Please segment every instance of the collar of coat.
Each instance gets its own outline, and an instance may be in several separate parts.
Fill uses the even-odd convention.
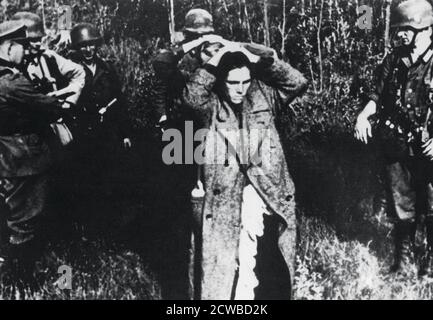
[[[413,63],[411,58],[406,56],[407,57],[402,57],[401,60],[406,66],[408,68],[419,62],[428,63],[431,58],[432,58],[433,54],[433,49],[431,45],[418,59],[417,61]]]

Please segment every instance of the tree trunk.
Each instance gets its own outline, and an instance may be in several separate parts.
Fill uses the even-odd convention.
[[[169,24],[170,40],[173,45],[175,42],[175,29],[174,10],[174,5],[173,0],[167,0],[167,4],[169,11]]]
[[[286,21],[287,23],[286,14],[286,0],[283,0],[283,18],[282,23],[280,28],[281,38],[281,55],[284,59],[286,51],[285,53],[285,51],[286,29]]]
[[[319,82],[319,89],[321,93],[323,89],[323,61],[322,57],[321,40],[321,34],[323,18],[324,0],[321,0],[320,10],[318,26],[317,27],[317,43],[318,49],[319,69],[319,77],[320,75]]]
[[[391,4],[392,0],[386,0],[385,7],[385,28],[384,41],[385,47],[384,51],[385,55],[389,52],[391,48],[390,37],[390,24],[391,8]]]
[[[247,36],[249,41],[252,41],[252,36],[250,23],[249,18],[248,10],[246,0],[240,0],[240,4],[241,20],[241,25],[247,32]]]
[[[263,0],[264,12],[264,44],[269,47],[270,47],[270,32],[269,28],[268,11],[268,0]]]

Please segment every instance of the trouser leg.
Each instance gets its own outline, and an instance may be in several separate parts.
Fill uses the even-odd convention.
[[[426,275],[432,277],[433,275],[433,165],[429,163],[429,168],[427,168],[428,173],[432,176],[427,183],[426,191],[427,195],[427,204],[425,220],[426,233],[427,243],[427,248],[426,253],[422,262],[420,271],[420,275]]]
[[[391,190],[392,208],[395,214],[396,221],[395,226],[395,261],[391,269],[393,272],[406,270],[408,266],[412,264],[413,260],[413,244],[416,228],[415,220],[416,216],[416,184],[413,167],[411,160],[399,162],[388,164],[386,169],[388,182]]]
[[[48,180],[46,175],[37,175],[33,176],[16,178],[0,179],[2,194],[5,205],[4,210],[6,210],[5,214],[8,230],[10,234],[9,240],[11,244],[20,245],[35,239],[41,235],[39,233],[41,225],[41,221],[45,214],[48,192]]]
[[[36,175],[34,176],[0,179],[0,192],[3,202],[1,215],[6,221],[8,237],[7,245],[8,249],[6,258],[12,263],[11,266],[15,276],[27,283],[32,280],[32,274],[35,262],[40,256],[42,252],[42,245],[41,224],[45,214],[48,190],[48,180],[46,175]]]

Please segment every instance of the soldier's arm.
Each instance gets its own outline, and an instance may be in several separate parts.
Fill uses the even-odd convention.
[[[56,98],[45,95],[36,90],[30,81],[21,74],[17,74],[11,82],[9,88],[7,96],[11,103],[21,107],[26,108],[35,113],[43,113],[51,117],[54,121],[62,116],[62,102]]]
[[[69,97],[65,100],[71,103],[76,104],[85,85],[86,75],[84,68],[80,65],[70,60],[65,58],[54,52],[50,51],[48,54],[55,58],[61,74],[66,77],[69,81],[69,85],[61,90],[56,91],[55,95],[59,96],[63,94],[73,92],[74,94]]]
[[[369,95],[369,101],[367,104],[359,114],[356,120],[355,129],[355,138],[368,145],[370,139],[373,135],[372,127],[369,121],[370,117],[377,113],[378,109],[378,106],[382,104],[383,94],[385,86],[388,81],[391,74],[394,63],[394,59],[392,55],[388,55],[380,66],[377,68],[375,78],[375,86]]]
[[[394,62],[395,58],[391,55],[386,56],[384,60],[381,65],[377,68],[375,72],[374,87],[368,96],[369,100],[367,104],[358,115],[358,120],[368,120],[372,116],[377,113],[378,106],[382,105],[383,93],[386,84],[389,80],[395,60]]]
[[[374,102],[378,105],[382,105],[383,92],[385,88],[386,83],[388,82],[390,77],[393,70],[394,63],[395,57],[391,54],[386,56],[383,61],[381,65],[375,70],[374,86],[369,95],[369,100]]]

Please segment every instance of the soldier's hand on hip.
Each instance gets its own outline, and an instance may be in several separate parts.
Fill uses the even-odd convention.
[[[368,119],[362,115],[358,116],[357,121],[355,127],[355,138],[366,144],[368,144],[369,137],[370,138],[372,138],[372,128],[370,123]]]
[[[428,158],[431,160],[433,160],[433,139],[429,139],[422,147],[423,147],[423,154]]]

